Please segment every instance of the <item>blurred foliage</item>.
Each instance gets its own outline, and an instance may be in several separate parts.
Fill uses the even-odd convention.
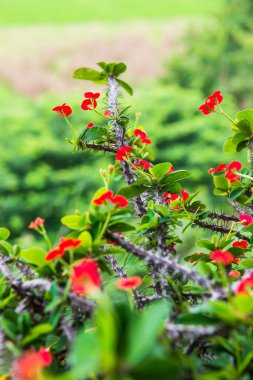
[[[235,96],[240,107],[245,106],[250,106],[250,102],[253,94],[253,80],[251,75],[253,67],[252,55],[253,41],[253,4],[252,0],[226,0],[213,21],[204,27],[198,27],[194,30],[187,33],[185,41],[185,49],[183,54],[176,55],[168,65],[168,75],[163,82],[171,84],[177,83],[181,87],[185,89],[200,89],[205,97],[214,90],[220,89],[224,92],[228,92]]]

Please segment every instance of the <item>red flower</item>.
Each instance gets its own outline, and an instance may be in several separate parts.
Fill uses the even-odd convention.
[[[247,226],[253,223],[253,219],[250,215],[246,214],[241,214],[240,213],[239,218],[243,226]]]
[[[124,208],[128,206],[128,201],[124,196],[120,195],[117,195],[113,197],[110,201],[112,203],[119,206],[120,208]]]
[[[225,174],[225,178],[227,178],[231,184],[239,180],[240,180],[240,176],[237,175],[229,171]]]
[[[147,170],[149,169],[151,165],[148,161],[144,160],[141,160],[139,161],[135,163],[134,162],[134,166],[138,167],[142,167],[143,170]]]
[[[238,171],[242,169],[242,164],[240,162],[236,161],[232,161],[227,167],[227,170],[230,171]]]
[[[189,198],[189,193],[187,193],[183,188],[181,191],[182,198],[184,202]]]
[[[188,199],[189,195],[183,188],[181,191],[181,197],[180,194],[174,194],[167,192],[163,194],[164,201],[169,204],[173,201],[178,200],[184,202]]]
[[[204,115],[211,114],[209,113],[214,112],[215,106],[221,103],[223,99],[223,98],[220,91],[215,91],[213,94],[206,98],[205,103],[200,106],[199,109]]]
[[[34,229],[39,226],[43,225],[45,221],[43,218],[39,217],[36,218],[36,219],[29,224],[28,228],[30,229]]]
[[[93,200],[93,203],[98,206],[103,205],[106,200],[111,201],[111,200],[113,196],[113,192],[110,190],[108,190],[99,197]]]
[[[87,92],[83,94],[86,99],[82,102],[81,107],[84,110],[91,110],[96,108],[97,107],[97,103],[96,99],[99,98],[100,94],[101,93],[97,93]]]
[[[89,296],[94,292],[100,289],[101,285],[101,279],[97,263],[94,259],[90,258],[86,258],[76,263],[74,267],[73,267],[70,275],[71,287],[72,292],[80,296]]]
[[[76,240],[72,238],[61,238],[60,241],[59,246],[58,244],[59,249],[64,251],[70,248],[77,248],[82,242],[81,240],[77,239]]]
[[[94,124],[95,123],[91,122],[87,124],[89,125],[86,126],[86,128],[90,128],[94,127]]]
[[[48,252],[45,258],[46,261],[51,261],[55,259],[64,255],[65,251],[71,248],[77,248],[82,242],[82,241],[77,239],[77,240],[70,238],[62,238],[61,237],[60,242],[56,248]]]
[[[85,98],[92,99],[96,99],[100,97],[100,93],[86,92],[85,91],[84,96]]]
[[[68,117],[72,112],[72,110],[70,106],[66,105],[66,103],[62,104],[61,106],[57,106],[52,109],[52,111],[56,112],[60,117],[65,118],[63,117]]]
[[[142,139],[147,137],[147,133],[146,135],[145,131],[139,129],[135,129],[134,131],[134,135],[137,137],[138,137]]]
[[[168,174],[174,171],[174,167],[172,164],[169,170],[168,170],[166,174]]]
[[[122,290],[135,289],[141,285],[142,283],[142,279],[138,276],[134,276],[132,277],[128,277],[120,279],[117,283],[117,287]]]
[[[211,174],[215,173],[216,169],[215,171],[215,168],[210,168],[208,171],[209,174]]]
[[[211,252],[209,256],[211,259],[217,263],[221,263],[222,264],[227,265],[233,262],[234,258],[234,257],[230,252],[226,251],[218,250],[214,250],[216,251]]]
[[[43,368],[49,366],[52,362],[52,354],[47,348],[42,348],[38,351],[32,350],[26,352],[22,355],[14,362],[11,373],[12,377],[16,380],[38,380],[43,379],[41,378]]]
[[[239,271],[235,270],[231,270],[228,274],[229,277],[236,278],[240,277],[241,273]]]
[[[132,147],[130,146],[122,146],[118,151],[116,154],[115,159],[120,161],[123,162],[124,160],[132,150]]]
[[[111,116],[111,112],[109,110],[105,110],[103,113],[103,115],[107,116]]]
[[[233,243],[232,246],[235,247],[239,247],[243,249],[247,249],[248,247],[248,242],[244,240],[240,241],[238,241]]]
[[[237,294],[251,295],[253,284],[253,274],[250,274],[249,276],[245,278],[240,281],[235,292]]]
[[[64,255],[64,251],[58,248],[56,248],[48,252],[45,258],[46,261],[51,261],[55,259]]]
[[[103,204],[107,201],[108,201],[115,205],[119,206],[120,208],[124,208],[128,206],[128,202],[126,198],[123,196],[119,195],[113,196],[113,192],[110,190],[108,190],[99,197],[93,200],[93,203],[98,206],[104,205]]]
[[[227,169],[227,165],[225,163],[221,163],[223,164],[220,164],[216,167],[215,172],[221,172]]]
[[[152,143],[151,139],[147,138],[142,138],[141,141],[143,144],[147,144],[148,145]]]

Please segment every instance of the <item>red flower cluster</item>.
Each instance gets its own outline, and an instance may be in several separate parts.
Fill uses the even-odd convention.
[[[93,203],[98,206],[104,205],[106,201],[108,201],[113,204],[120,207],[120,208],[124,208],[128,206],[128,201],[124,196],[118,195],[113,196],[113,191],[109,190],[108,190],[99,197],[93,200]]]
[[[224,163],[220,164],[215,168],[210,168],[208,171],[209,174],[226,172],[225,177],[226,178],[231,182],[229,183],[233,183],[236,181],[240,180],[240,176],[234,173],[236,171],[237,171],[241,170],[242,166],[243,165],[239,162],[237,161],[233,161],[228,165],[227,165]]]
[[[235,292],[237,294],[241,294],[246,295],[248,296],[252,294],[253,286],[253,274],[250,274],[249,276],[245,278],[240,281]]]
[[[122,290],[136,289],[138,287],[142,284],[142,279],[138,276],[134,276],[132,277],[128,277],[120,279],[117,283],[117,287]]]
[[[122,146],[118,151],[116,154],[115,159],[121,162],[123,162],[126,157],[128,157],[128,155],[132,150],[133,148],[130,146]]]
[[[184,202],[189,198],[189,194],[183,189],[181,191],[181,195],[179,194],[174,194],[167,192],[166,192],[163,194],[164,202],[169,204],[173,201],[178,200]]]
[[[96,108],[97,107],[97,103],[96,99],[100,97],[100,93],[97,93],[87,92],[83,94],[86,99],[82,102],[81,107],[84,110],[91,110]]]
[[[36,219],[29,224],[28,228],[31,229],[35,229],[40,226],[44,224],[45,220],[43,218],[39,217],[36,218]]]
[[[146,132],[143,132],[145,131],[139,129],[135,129],[134,134],[137,138],[140,138],[142,143],[145,144],[151,144],[152,142],[147,136]]]
[[[94,259],[90,258],[86,258],[76,263],[73,268],[70,275],[71,287],[72,292],[80,296],[89,296],[94,292],[100,289],[101,285],[101,279],[97,263]]]
[[[218,250],[214,250],[216,251],[211,252],[209,256],[210,258],[211,259],[217,263],[220,263],[224,265],[227,265],[231,264],[234,260],[234,256],[228,251]]]
[[[92,122],[91,122],[87,124],[86,128],[89,128],[87,129],[92,128],[94,127],[94,123]]]
[[[139,167],[140,167],[144,170],[148,170],[149,169],[151,165],[148,161],[144,160],[139,160],[138,162],[134,163],[134,166]]]
[[[238,247],[243,249],[247,249],[248,247],[248,242],[244,240],[240,241],[238,241],[233,243],[232,246],[234,247]]]
[[[82,242],[81,240],[69,238],[65,239],[66,238],[61,238],[57,248],[53,249],[54,250],[49,251],[45,258],[46,261],[51,261],[55,259],[64,255],[65,251],[72,248],[74,249],[78,247]]]
[[[72,110],[70,106],[66,105],[66,103],[62,104],[61,106],[57,106],[52,109],[52,111],[56,112],[60,117],[65,118],[63,117],[68,117],[72,112]]]
[[[243,226],[248,226],[253,223],[253,219],[250,215],[246,214],[241,214],[240,213],[239,218]]]
[[[26,352],[21,356],[14,362],[11,375],[16,380],[40,380],[43,368],[49,366],[52,362],[52,354],[47,348],[42,348],[38,351],[32,350]]]
[[[214,112],[215,106],[216,106],[222,102],[223,98],[220,91],[215,91],[214,93],[206,98],[205,103],[201,105],[198,109],[205,115],[209,114],[212,112]]]

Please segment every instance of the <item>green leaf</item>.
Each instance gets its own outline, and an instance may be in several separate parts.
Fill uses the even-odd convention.
[[[47,334],[52,331],[53,327],[53,326],[47,323],[43,323],[45,324],[40,324],[34,327],[30,330],[28,335],[21,341],[21,344],[24,346],[41,336]]]
[[[100,357],[100,347],[97,330],[93,329],[89,331],[82,331],[77,337],[74,343],[71,353],[70,360],[72,368],[73,374],[73,378],[77,379],[86,378],[92,373],[97,373],[99,369]]]
[[[105,72],[106,73],[108,73],[107,63],[102,61],[100,62],[98,62],[97,65],[102,68]]]
[[[127,82],[121,80],[117,78],[118,83],[120,84],[123,89],[125,89],[125,90],[128,94],[132,96],[133,94],[133,90],[130,85],[126,83]]]
[[[223,151],[226,153],[235,153],[236,151],[236,144],[234,144],[233,139],[234,136],[232,136],[228,138],[225,142],[223,146]]]
[[[196,242],[196,245],[199,247],[203,248],[207,248],[209,250],[214,250],[215,248],[215,244],[211,242],[208,240],[202,239],[204,240],[200,240]]]
[[[150,173],[154,175],[154,177],[160,179],[165,176],[168,172],[172,165],[171,163],[161,163],[149,168]]]
[[[86,141],[95,140],[99,139],[100,138],[106,134],[106,129],[104,128],[98,127],[95,127],[91,128],[87,128],[82,135],[82,140]]]
[[[175,171],[171,173],[170,173],[163,178],[160,183],[163,186],[170,184],[174,182],[177,182],[184,179],[189,177],[192,174],[188,171],[184,170],[177,170],[179,171]]]
[[[86,80],[97,81],[104,79],[104,75],[96,70],[90,68],[82,67],[84,68],[80,68],[74,71],[73,76],[73,78],[78,79]]]
[[[168,183],[167,185],[163,185],[163,190],[173,194],[179,194],[182,188],[180,184],[175,182],[176,183]]]
[[[4,228],[0,228],[0,240],[4,240],[8,239],[9,235],[10,235],[10,231],[8,229]]]
[[[245,119],[244,120],[240,120],[237,124],[237,126],[240,130],[246,137],[250,137],[252,134],[252,127],[249,121]]]
[[[1,241],[0,242],[0,249],[2,254],[5,255],[9,255],[7,254],[14,255],[14,252],[12,246],[7,242],[3,240]]]
[[[215,195],[222,196],[226,196],[227,195],[227,191],[221,190],[217,188],[216,187],[213,191],[214,196]]]
[[[240,262],[240,267],[245,268],[253,268],[253,259],[241,259]]]
[[[92,246],[92,238],[91,234],[87,231],[84,231],[79,234],[78,239],[82,240],[82,245],[87,248],[90,249]]]
[[[148,307],[142,312],[134,317],[130,323],[129,334],[129,339],[126,354],[125,360],[128,365],[134,366],[146,357],[154,345],[158,334],[164,322],[164,319],[169,316],[170,305],[166,302],[163,301],[154,303]]]
[[[117,77],[118,76],[124,72],[125,72],[127,68],[126,64],[122,63],[118,63],[116,64],[115,65],[113,71],[113,75]]]
[[[148,186],[147,188],[148,181],[144,178],[141,179],[128,186],[126,186],[120,189],[118,193],[118,194],[123,196],[127,198],[128,199],[134,198],[134,197],[138,196],[147,190]]]
[[[43,250],[39,248],[30,248],[28,249],[23,250],[19,253],[19,257],[23,258],[24,259],[28,262],[35,265],[40,266],[46,265],[45,256],[46,256],[46,252]]]
[[[61,223],[71,229],[79,230],[83,229],[86,220],[85,216],[77,215],[67,215],[69,216],[65,216],[61,219]]]
[[[239,111],[236,115],[236,119],[239,121],[243,120],[247,120],[252,128],[253,126],[253,109],[246,109]]]
[[[229,188],[230,187],[230,183],[228,179],[223,176],[225,175],[220,175],[216,176],[217,175],[213,176],[213,181],[216,188],[223,191],[227,191]]]
[[[229,193],[229,198],[232,200],[236,200],[239,196],[243,194],[245,190],[244,188],[239,188],[241,187],[237,188],[231,191],[230,195]]]

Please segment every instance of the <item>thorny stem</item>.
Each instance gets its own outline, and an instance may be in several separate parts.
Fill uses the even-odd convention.
[[[253,137],[251,137],[249,141],[248,152],[248,158],[249,166],[252,173],[253,171]]]
[[[138,257],[146,261],[150,266],[150,264],[160,271],[161,269],[166,271],[166,273],[171,272],[174,274],[178,273],[182,275],[189,280],[192,280],[207,289],[210,290],[214,284],[214,282],[205,277],[200,275],[190,268],[184,265],[179,264],[176,260],[172,259],[168,260],[167,258],[162,257],[151,251],[148,251],[142,247],[134,245],[133,243],[121,236],[112,233],[111,231],[107,230],[107,235],[110,239],[118,244],[129,252]]]
[[[219,232],[223,234],[228,234],[230,231],[230,229],[224,226],[220,226],[198,220],[194,220],[194,224],[195,224],[204,229],[207,229],[213,231]],[[245,240],[249,242],[250,241],[249,237],[246,236],[240,233],[240,232],[233,231],[231,232],[235,234],[236,238],[237,236],[240,240],[241,239]]]

